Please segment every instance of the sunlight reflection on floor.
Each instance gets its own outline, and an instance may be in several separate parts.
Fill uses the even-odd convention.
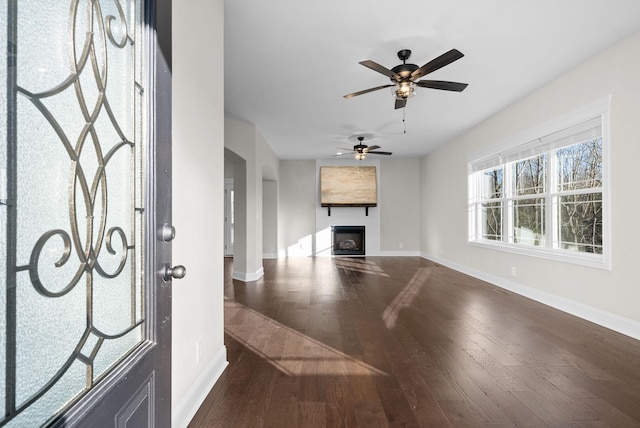
[[[366,375],[387,375],[383,372],[305,335],[238,303],[230,300],[225,300],[225,332],[274,366],[282,372],[290,376],[319,375],[343,376]]]
[[[424,267],[418,269],[412,278],[409,282],[384,311],[382,315],[383,320],[388,329],[394,328],[400,311],[402,309],[410,306],[412,302],[422,287],[427,281],[431,273],[430,267]]]
[[[335,265],[340,268],[364,273],[380,275],[380,276],[389,277],[389,275],[379,266],[373,261],[359,258],[345,258],[335,258]]]

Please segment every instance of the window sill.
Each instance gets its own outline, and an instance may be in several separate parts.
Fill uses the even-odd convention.
[[[610,258],[605,254],[600,255],[583,253],[574,253],[567,251],[557,250],[553,250],[526,245],[518,244],[497,243],[485,240],[481,241],[475,241],[469,240],[468,244],[472,246],[528,256],[561,262],[575,264],[598,269],[611,270]]]

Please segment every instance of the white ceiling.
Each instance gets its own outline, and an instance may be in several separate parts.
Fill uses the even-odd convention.
[[[352,147],[357,135],[366,135],[365,144],[376,144],[400,158],[422,156],[615,43],[640,30],[640,0],[407,0],[400,2],[373,0],[325,0],[312,2],[300,0],[230,0],[225,2],[225,111],[227,116],[255,124],[280,159],[325,159],[337,154],[336,147]],[[401,63],[396,54],[400,49],[412,49],[410,62],[420,66],[453,48],[459,49],[465,57],[424,77],[428,79],[456,81],[470,84],[462,93],[420,88],[404,109],[395,110],[390,89],[384,89],[349,99],[342,98],[345,94],[389,83],[389,78],[359,64],[362,60],[372,60],[388,68]]]

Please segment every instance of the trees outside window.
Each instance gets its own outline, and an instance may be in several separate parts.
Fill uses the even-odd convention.
[[[606,243],[604,163],[603,155],[606,142],[603,138],[602,116],[598,116],[536,139],[528,143],[514,146],[470,162],[470,235],[469,242],[476,244],[485,244],[503,249],[552,257],[567,255],[577,260],[600,256],[597,260],[602,261]]]

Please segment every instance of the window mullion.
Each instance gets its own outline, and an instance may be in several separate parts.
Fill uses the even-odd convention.
[[[559,241],[559,232],[560,228],[558,210],[558,179],[557,166],[558,166],[556,150],[551,149],[547,155],[547,173],[548,173],[546,186],[548,186],[545,190],[547,194],[545,199],[548,208],[545,211],[545,241],[546,239],[545,247],[550,248],[556,248]]]
[[[481,222],[482,216],[482,204],[480,180],[480,173],[473,173],[470,186],[473,190],[473,194],[471,202],[472,209],[470,211],[474,217],[470,220],[471,233],[470,233],[473,240],[479,240],[482,236],[482,226]]]
[[[513,175],[513,163],[509,162],[504,165],[504,175],[503,179],[504,187],[504,200],[502,213],[503,215],[503,241],[510,243],[514,243],[513,233],[512,235],[514,221],[513,218],[513,194],[514,190]]]

